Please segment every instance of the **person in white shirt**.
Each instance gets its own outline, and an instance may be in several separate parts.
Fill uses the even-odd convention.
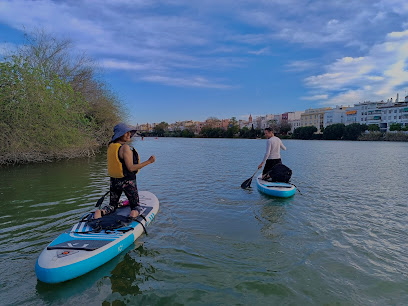
[[[267,142],[266,151],[264,158],[262,162],[258,167],[258,169],[262,168],[265,162],[265,166],[263,170],[263,178],[267,178],[264,176],[271,170],[274,165],[281,163],[280,149],[286,150],[286,148],[278,137],[274,136],[274,131],[270,128],[266,128],[264,131],[267,138]]]

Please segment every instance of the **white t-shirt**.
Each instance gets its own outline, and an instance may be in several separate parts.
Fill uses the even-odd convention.
[[[279,159],[281,158],[280,153],[280,149],[286,150],[286,148],[278,137],[274,136],[267,140],[266,151],[263,161],[264,162],[268,159]]]

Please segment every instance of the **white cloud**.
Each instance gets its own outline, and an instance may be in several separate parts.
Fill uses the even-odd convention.
[[[224,89],[228,89],[232,86],[219,83],[214,83],[209,80],[205,78],[200,76],[196,76],[188,78],[181,78],[173,77],[158,75],[151,75],[142,77],[143,80],[151,82],[160,83],[165,85],[183,87],[190,87],[207,88]]]
[[[127,61],[123,61],[112,59],[105,59],[101,61],[100,62],[100,66],[108,69],[129,70],[136,70],[140,71],[142,70],[146,70],[150,68],[150,65],[132,62]]]
[[[249,54],[260,55],[264,55],[269,53],[269,49],[270,48],[267,47],[263,48],[259,50],[248,51]]]
[[[320,100],[324,100],[328,99],[328,95],[327,94],[323,94],[321,95],[317,95],[301,97],[302,100],[308,100],[313,101]]]
[[[355,103],[366,100],[384,100],[395,95],[401,87],[407,84],[408,80],[407,61],[408,63],[408,31],[389,33],[386,37],[384,42],[373,46],[364,57],[352,58],[354,57],[344,57],[327,66],[324,73],[318,75],[310,76],[305,79],[306,86],[315,90],[324,91],[330,98],[322,104],[333,105]]]
[[[317,64],[316,62],[309,60],[296,60],[298,61],[293,61],[285,66],[287,67],[286,71],[293,71],[295,72],[306,71],[315,67]]]

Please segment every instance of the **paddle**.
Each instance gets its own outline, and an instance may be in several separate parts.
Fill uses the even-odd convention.
[[[244,181],[241,185],[242,190],[243,189],[247,189],[246,188],[250,187],[252,180],[255,175],[258,171],[260,169],[257,169],[255,173],[248,179]]]

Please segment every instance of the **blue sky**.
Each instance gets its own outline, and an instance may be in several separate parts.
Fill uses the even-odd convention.
[[[114,0],[54,1],[0,0],[0,54],[13,49],[23,42],[23,27],[29,32],[41,28],[58,37],[71,39],[78,50],[95,59],[102,68],[103,76],[128,110],[130,123],[192,120],[204,120],[209,117],[228,118],[234,116],[240,119],[268,113],[279,113],[323,106],[349,105],[366,100],[373,101],[406,96],[408,87],[408,0],[360,0],[356,1],[304,0],[165,0]]]

